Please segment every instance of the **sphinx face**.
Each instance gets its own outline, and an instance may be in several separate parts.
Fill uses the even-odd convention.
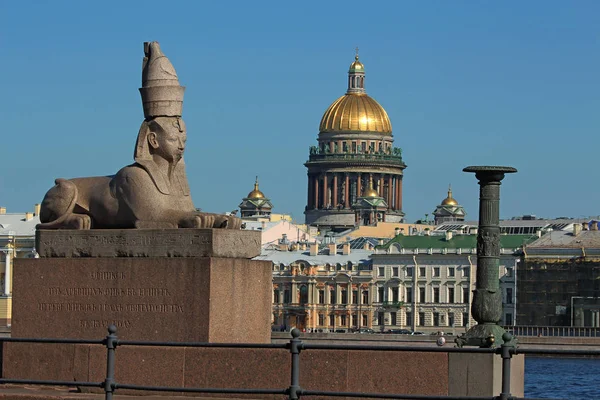
[[[151,145],[154,149],[153,153],[158,155],[170,162],[178,162],[183,156],[184,151],[187,138],[185,124],[182,119],[174,117],[163,117],[161,118],[157,118],[156,121],[161,129],[150,138]]]

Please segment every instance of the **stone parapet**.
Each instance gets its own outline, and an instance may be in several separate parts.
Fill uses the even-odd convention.
[[[243,258],[248,259],[258,256],[261,250],[261,232],[223,229],[115,229],[69,230],[38,230],[36,232],[36,249],[41,258],[62,257],[66,258],[77,257],[112,257],[204,257]]]

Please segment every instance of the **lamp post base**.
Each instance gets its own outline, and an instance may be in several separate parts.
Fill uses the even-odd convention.
[[[504,342],[504,335],[506,332],[500,325],[492,323],[484,323],[475,325],[464,334],[455,339],[456,347],[473,346],[484,348],[493,348],[500,347],[502,344],[517,345],[517,339],[510,335],[511,339],[507,342]]]

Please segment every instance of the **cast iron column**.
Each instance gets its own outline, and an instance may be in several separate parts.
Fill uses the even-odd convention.
[[[500,230],[499,221],[500,186],[505,174],[518,172],[515,168],[500,166],[471,166],[463,169],[464,172],[475,173],[480,185],[479,220],[477,243],[477,260],[476,283],[471,310],[472,316],[479,323],[462,336],[456,339],[456,343],[460,346],[467,345],[485,347],[496,347],[503,344],[504,329],[498,324],[502,316],[502,294],[499,283]]]

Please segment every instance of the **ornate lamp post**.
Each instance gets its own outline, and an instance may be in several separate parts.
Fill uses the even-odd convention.
[[[503,337],[505,330],[498,324],[502,316],[502,294],[499,283],[500,230],[499,225],[499,214],[500,186],[505,174],[518,172],[515,168],[502,166],[470,166],[463,169],[464,172],[475,173],[480,185],[479,220],[477,243],[477,258],[476,285],[471,310],[473,318],[479,323],[455,340],[459,347],[465,346],[496,347],[501,345],[506,338],[513,337],[509,335]]]

